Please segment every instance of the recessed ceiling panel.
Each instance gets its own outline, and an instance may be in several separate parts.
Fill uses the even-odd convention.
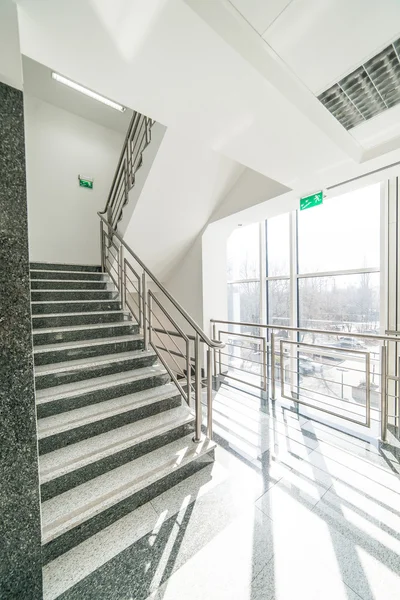
[[[294,0],[288,6],[267,30],[263,37],[266,41],[307,87],[316,95],[329,87],[388,45],[391,41],[400,37],[400,0]]]
[[[360,123],[369,119],[400,103],[400,57],[398,51],[400,47],[400,40],[398,40],[360,66],[320,95],[319,99],[325,106],[346,129],[351,129]]]
[[[230,0],[231,3],[253,27],[261,36],[273,22],[282,12],[292,0]]]

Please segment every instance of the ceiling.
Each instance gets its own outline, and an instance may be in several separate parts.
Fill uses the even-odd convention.
[[[397,106],[347,132],[315,96],[400,36],[400,2],[394,0],[249,0],[115,0],[111,3],[106,0],[17,0],[22,53],[33,59],[108,97],[150,116],[161,123],[196,139],[205,146],[301,193],[316,190],[314,182],[332,184],[334,178],[351,177],[378,164],[393,162],[400,159],[400,145]]]
[[[231,3],[310,90],[317,95],[382,49],[398,37],[400,26],[400,3],[396,0],[317,0],[230,0]]]
[[[23,55],[23,69],[24,91],[45,101],[105,127],[125,134],[127,130],[133,112],[129,109],[122,113],[77,91],[57,82],[51,77],[52,71],[51,69]]]

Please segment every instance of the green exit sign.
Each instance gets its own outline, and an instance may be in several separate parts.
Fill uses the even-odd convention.
[[[301,198],[300,201],[300,210],[304,210],[313,207],[320,205],[323,201],[323,191],[320,191],[306,197]]]
[[[83,177],[79,175],[78,177],[79,181],[79,185],[80,187],[84,187],[89,189],[93,189],[93,179]]]

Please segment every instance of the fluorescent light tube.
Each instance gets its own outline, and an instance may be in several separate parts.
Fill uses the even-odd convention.
[[[63,84],[67,86],[104,104],[121,112],[123,112],[127,109],[125,107],[86,88],[55,72],[52,72],[52,78],[58,82]]]

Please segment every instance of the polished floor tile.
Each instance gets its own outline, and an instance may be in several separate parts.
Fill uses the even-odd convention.
[[[186,598],[193,600],[398,600],[400,596],[400,478],[380,448],[299,417],[290,411],[267,406],[268,414],[260,410],[260,402],[240,392],[237,397],[231,389],[219,396],[220,412],[216,411],[215,430],[221,443],[216,452],[216,462],[190,477],[46,567],[45,572],[46,600],[182,600]]]

